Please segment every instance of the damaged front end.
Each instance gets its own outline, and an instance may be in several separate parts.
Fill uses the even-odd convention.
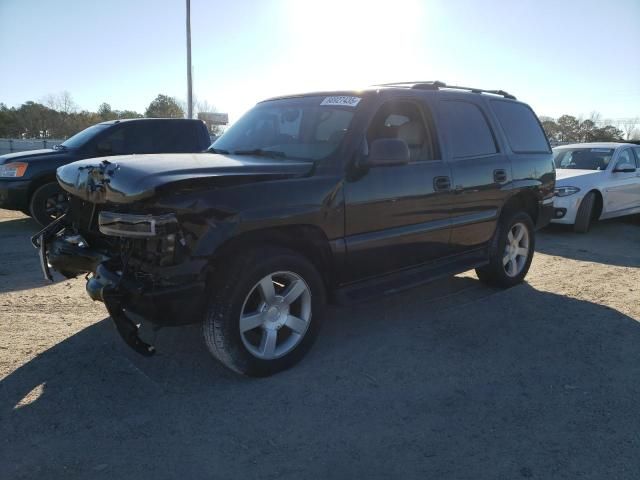
[[[92,299],[104,302],[120,334],[128,345],[143,355],[153,355],[154,348],[140,338],[138,321],[140,317],[158,327],[199,322],[202,318],[206,260],[192,258],[182,229],[174,213],[144,214],[129,212],[134,206],[109,206],[92,203],[72,195],[68,212],[32,237],[32,242],[39,251],[42,269],[46,278],[52,281],[51,268],[70,278],[86,273],[86,291]]]
[[[138,329],[140,318],[156,326],[181,325],[202,322],[206,306],[205,286],[217,248],[237,232],[239,205],[254,204],[242,187],[265,181],[304,177],[314,170],[313,163],[204,153],[200,154],[167,154],[111,157],[103,159],[87,159],[65,165],[57,169],[57,181],[69,195],[69,206],[66,214],[34,236],[32,242],[39,249],[44,276],[51,279],[51,269],[69,277],[87,274],[86,290],[92,299],[104,302],[120,333],[131,347],[145,355],[153,354],[153,348],[139,338]]]

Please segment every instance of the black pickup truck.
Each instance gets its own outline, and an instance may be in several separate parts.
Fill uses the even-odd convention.
[[[123,338],[136,351],[150,356],[155,349],[139,335],[138,325],[144,320],[157,326],[202,323],[205,341],[211,353],[233,371],[252,376],[269,375],[295,364],[309,349],[321,326],[325,302],[362,300],[475,268],[480,280],[507,288],[524,280],[534,253],[535,231],[550,222],[556,175],[549,143],[532,109],[505,92],[447,86],[439,81],[378,86],[362,91],[325,92],[276,98],[259,103],[218,139],[206,153],[191,155],[170,154],[83,160],[58,169],[58,181],[71,197],[68,213],[34,237],[47,278],[51,267],[69,277],[90,271],[86,287],[91,299],[103,301]]]
[[[57,167],[82,159],[127,154],[170,153],[192,153],[205,151],[211,142],[206,125],[202,121],[183,119],[123,119],[96,124],[80,132],[54,148],[13,153],[0,156],[0,209],[19,210],[32,217],[43,226],[49,223],[65,211],[67,206],[67,197],[56,181],[55,175]]]

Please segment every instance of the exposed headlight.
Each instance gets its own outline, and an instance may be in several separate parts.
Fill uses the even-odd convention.
[[[579,192],[581,188],[570,186],[563,186],[559,187],[555,187],[554,194],[559,197],[563,197],[572,195]]]
[[[174,214],[154,215],[126,214],[113,212],[103,211],[99,213],[98,222],[100,232],[106,235],[123,237],[138,238],[148,238],[168,235],[174,233],[178,230],[178,224],[177,219]]]
[[[11,177],[13,178],[18,177],[22,177],[26,171],[28,164],[21,162],[15,162],[13,163],[8,163],[0,166],[0,177],[6,177],[4,178]]]

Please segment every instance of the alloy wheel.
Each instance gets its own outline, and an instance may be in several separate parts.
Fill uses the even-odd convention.
[[[257,282],[246,297],[242,307],[239,322],[240,333],[244,345],[251,354],[257,358],[264,360],[270,360],[282,357],[293,350],[303,339],[311,321],[311,293],[309,287],[302,277],[295,273],[287,271],[281,271],[267,275]]]
[[[503,257],[503,266],[508,277],[515,277],[522,272],[526,264],[529,254],[529,232],[526,226],[522,223],[516,223],[511,228],[508,234]]]

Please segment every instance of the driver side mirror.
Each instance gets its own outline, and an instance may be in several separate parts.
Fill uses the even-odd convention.
[[[622,163],[624,164],[619,164],[614,168],[613,173],[632,173],[636,171],[636,167],[633,165],[629,163]]]
[[[400,139],[383,138],[374,140],[371,145],[369,150],[369,154],[359,165],[369,167],[405,165],[409,163],[410,159],[410,154],[408,146],[404,140]]]
[[[98,153],[108,155],[113,153],[113,149],[112,145],[110,141],[103,141],[98,143],[96,149]]]

